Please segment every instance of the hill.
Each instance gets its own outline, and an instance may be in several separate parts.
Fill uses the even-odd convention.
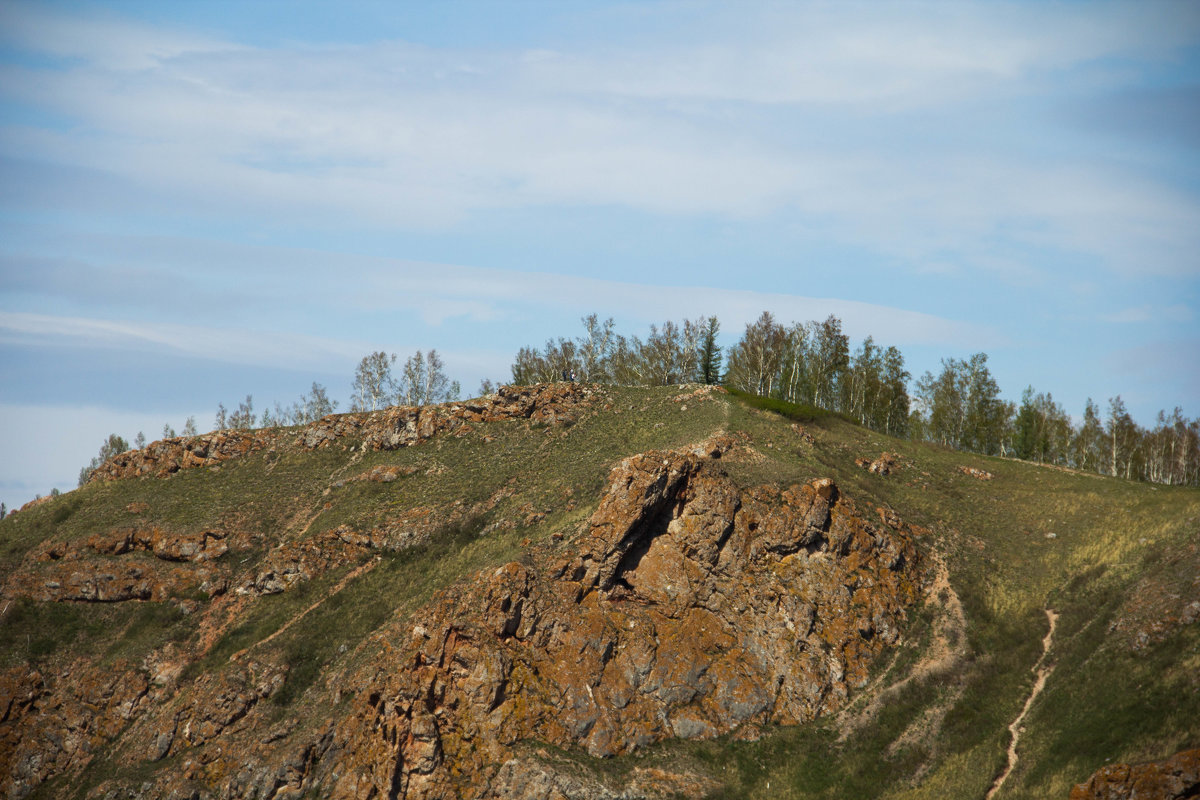
[[[834,417],[701,387],[625,388],[560,384],[512,388],[466,403],[331,416],[305,427],[220,432],[160,442],[110,460],[85,487],[0,520],[0,783],[7,797],[795,797],[1062,797],[1108,764],[1089,790],[1096,796],[1153,769],[1114,771],[1112,764],[1162,761],[1200,742],[1200,493],[943,450],[878,434]],[[1198,759],[1185,754],[1153,774],[1179,784]]]

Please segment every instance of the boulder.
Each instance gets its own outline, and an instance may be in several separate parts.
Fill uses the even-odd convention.
[[[1084,783],[1075,786],[1070,793],[1070,800],[1178,800],[1200,796],[1200,748],[1180,752],[1162,761],[1134,764],[1115,764],[1102,767]]]

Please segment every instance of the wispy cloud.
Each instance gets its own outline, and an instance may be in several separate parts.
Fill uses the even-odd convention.
[[[84,17],[51,9],[43,5],[8,3],[2,11],[4,24],[0,29],[0,40],[17,47],[33,49],[40,53],[64,59],[77,59],[107,70],[120,71],[135,71],[155,68],[166,61],[190,54],[237,49],[230,43],[192,33],[139,23],[100,12]]]
[[[119,4],[126,16],[92,5],[0,2],[0,344],[6,362],[4,402],[56,402],[83,383],[94,405],[136,402],[143,410],[184,407],[203,390],[205,406],[249,390],[262,400],[291,397],[312,377],[344,389],[362,353],[439,347],[457,379],[504,378],[516,347],[577,332],[580,315],[613,315],[623,333],[643,336],[649,323],[715,313],[730,340],[765,308],[787,323],[838,314],[851,336],[901,346],[915,360],[987,350],[1011,389],[1037,369],[1056,396],[1142,391],[1146,407],[1194,390],[1194,351],[1200,223],[1194,100],[1200,5],[1176,2],[1030,3],[664,2],[570,5],[534,32],[480,22],[471,47],[418,23],[402,31],[412,42],[338,25],[337,40],[308,21],[283,33],[267,24],[247,38],[222,32],[226,16],[193,7],[188,18],[210,20],[207,30],[138,21],[139,5]],[[478,13],[500,18],[512,7],[482,2]]]
[[[234,275],[240,276],[236,307],[225,309],[222,326],[179,324],[174,303],[144,303],[136,322],[129,320],[121,302],[109,301],[108,319],[80,318],[0,310],[0,342],[7,337],[71,337],[83,344],[165,348],[189,355],[236,363],[268,363],[278,366],[317,361],[325,366],[376,348],[375,343],[300,335],[276,328],[261,329],[253,323],[265,307],[305,308],[337,326],[365,313],[387,316],[393,340],[421,345],[432,329],[451,321],[469,323],[474,331],[506,331],[500,344],[512,348],[537,342],[511,340],[513,322],[573,320],[590,313],[614,314],[626,325],[640,326],[710,314],[718,316],[728,332],[734,332],[768,309],[786,323],[837,315],[856,339],[870,335],[890,345],[940,344],[983,349],[1000,344],[1004,337],[987,326],[915,310],[839,298],[823,298],[750,290],[607,280],[580,276],[375,257],[284,247],[247,246],[170,237],[145,238],[89,235],[72,242],[71,268],[100,283],[110,279],[118,285],[127,275],[191,275],[190,290],[212,295]],[[50,275],[22,275],[20,282],[34,291],[75,296],[75,289]],[[220,264],[216,274],[205,274],[203,265]],[[571,333],[546,329],[540,335]]]
[[[34,406],[15,404],[0,404],[0,496],[13,509],[39,494],[45,495],[53,488],[67,491],[74,488],[79,469],[88,463],[97,453],[101,444],[110,433],[116,433],[130,442],[140,429],[150,440],[157,439],[164,423],[181,429],[187,417],[197,415],[197,410],[186,405],[161,410],[157,413],[126,412],[92,405]],[[207,426],[212,420],[208,409],[197,419],[200,426]]]
[[[1183,304],[1161,305],[1145,305],[1126,308],[1111,314],[1104,315],[1102,319],[1107,322],[1118,323],[1143,323],[1153,321],[1183,323],[1191,321],[1195,315],[1189,307]]]
[[[159,322],[149,323],[126,320],[110,320],[0,311],[0,343],[29,347],[50,346],[77,348],[103,348],[167,352],[182,356],[205,358],[226,363],[317,370],[342,369],[365,352],[365,345],[287,332],[225,328]]]
[[[969,270],[998,242],[1076,251],[1125,273],[1195,274],[1200,208],[1195,197],[1113,165],[1077,159],[1044,141],[997,149],[985,131],[965,130],[949,116],[981,97],[1009,105],[1045,95],[1063,70],[1093,70],[1098,82],[1122,83],[1095,65],[1113,57],[1162,59],[1200,35],[1200,16],[1177,4],[1055,7],[931,5],[915,15],[912,8],[815,5],[795,7],[756,6],[747,11],[758,24],[734,24],[732,13],[717,14],[699,34],[705,44],[665,42],[654,48],[621,46],[543,52],[437,49],[401,43],[259,49],[106,19],[69,18],[17,7],[17,32],[25,46],[81,60],[56,69],[8,65],[0,75],[5,97],[81,121],[80,128],[63,131],[9,127],[0,132],[0,150],[12,158],[37,158],[111,174],[131,186],[162,193],[173,203],[234,215],[258,208],[303,223],[435,229],[454,225],[474,211],[564,205],[625,207],[654,214],[747,217],[784,212],[818,220],[822,238],[866,244],[889,256],[926,263],[949,251]]]

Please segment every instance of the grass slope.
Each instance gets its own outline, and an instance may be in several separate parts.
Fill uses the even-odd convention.
[[[1018,765],[997,797],[1060,797],[1106,761],[1158,758],[1200,742],[1200,626],[1162,622],[1190,599],[1198,599],[1200,491],[1147,485],[955,452],[884,436],[814,410],[721,395],[702,400],[668,389],[606,389],[607,399],[567,427],[512,421],[481,425],[463,438],[448,436],[395,452],[361,453],[354,442],[312,453],[286,446],[164,479],[133,479],[90,485],[0,522],[0,581],[17,568],[31,549],[46,540],[69,541],[137,524],[184,532],[218,528],[248,533],[250,547],[225,555],[249,572],[274,544],[350,524],[364,530],[415,508],[470,507],[493,500],[492,510],[447,526],[426,545],[383,556],[351,580],[347,566],[283,593],[252,601],[184,675],[229,669],[231,656],[245,649],[292,667],[285,688],[271,699],[278,715],[304,720],[329,707],[325,679],[349,667],[358,643],[393,615],[409,615],[435,591],[478,569],[519,557],[527,543],[576,529],[593,509],[610,467],[620,458],[646,449],[682,446],[723,429],[742,437],[747,447],[724,465],[739,484],[790,483],[829,475],[860,507],[888,509],[930,530],[919,546],[943,559],[966,620],[950,666],[904,683],[860,725],[833,717],[805,727],[772,730],[760,741],[669,742],[632,757],[597,763],[573,753],[582,768],[617,776],[645,763],[688,764],[726,783],[716,797],[982,798],[1006,763],[1007,727],[1019,712],[1033,683],[1049,606],[1062,614],[1049,662],[1056,668],[1026,719]],[[198,646],[183,603],[56,604],[17,600],[0,616],[0,668],[26,663],[49,668],[78,654],[133,661],[170,640],[184,649]],[[875,684],[851,705],[860,713],[873,693],[914,675],[944,620],[945,606],[934,603],[914,614],[902,646],[878,664]],[[118,738],[75,789],[80,796],[103,775],[122,772]],[[900,470],[888,476],[871,475],[853,462],[886,450],[899,456]],[[375,466],[412,467],[395,482],[347,481]],[[988,470],[995,478],[984,482],[957,471],[960,465]],[[135,502],[149,507],[135,518],[128,510]],[[53,781],[39,795],[62,793]]]

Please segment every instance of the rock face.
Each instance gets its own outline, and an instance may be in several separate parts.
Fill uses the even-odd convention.
[[[1070,794],[1070,800],[1177,800],[1200,796],[1200,748],[1181,752],[1163,761],[1131,765],[1127,764],[1118,764],[1106,766],[1097,771],[1088,781],[1073,788]]]
[[[507,800],[643,800],[648,797],[696,800],[709,796],[721,787],[715,781],[692,773],[670,771],[659,768],[634,767],[627,783],[620,787],[609,786],[596,778],[540,761],[524,761],[515,758],[501,766],[491,788],[492,795]]]
[[[0,673],[0,787],[8,798],[22,798],[48,777],[77,770],[88,763],[96,751],[120,731],[152,701],[150,685],[144,673],[121,661],[103,668],[80,659],[57,675],[46,675],[19,667]]]
[[[87,481],[92,482],[142,476],[165,477],[182,469],[217,465],[224,461],[264,449],[276,441],[278,434],[270,428],[250,431],[234,430],[218,431],[200,436],[173,438],[154,442],[140,450],[132,450],[114,456],[95,470]]]
[[[49,542],[35,549],[26,560],[25,568],[8,576],[0,590],[0,597],[7,599],[25,597],[41,601],[120,602],[130,600],[163,600],[195,589],[209,596],[224,591],[226,581],[218,570],[209,565],[228,551],[228,535],[223,531],[208,530],[193,534],[174,534],[153,526],[93,535],[81,544]]]
[[[418,407],[398,406],[367,414],[351,414],[326,417],[307,426],[297,440],[310,449],[327,446],[346,437],[362,437],[362,448],[370,450],[392,450],[419,444],[436,436],[449,433],[458,435],[470,432],[472,423],[486,423],[517,419],[527,419],[548,424],[571,423],[603,393],[599,387],[572,383],[557,383],[534,386],[504,386],[492,395],[467,402]]]
[[[444,433],[466,434],[472,423],[484,423],[523,418],[550,424],[569,423],[603,394],[601,388],[573,383],[562,383],[535,386],[505,386],[492,395],[467,402],[418,407],[392,407],[377,412],[331,415],[303,427],[298,433],[286,429],[228,430],[190,437],[178,437],[155,442],[145,448],[117,454],[94,471],[88,482],[143,476],[165,477],[184,469],[217,465],[227,460],[269,448],[281,442],[293,440],[306,449],[323,448],[352,438],[366,450],[392,450],[415,445]]]
[[[627,753],[667,737],[710,738],[740,727],[751,737],[762,723],[800,723],[841,706],[851,688],[865,684],[868,665],[885,645],[896,642],[905,607],[916,599],[916,551],[906,529],[874,526],[857,515],[830,480],[741,491],[717,468],[715,460],[731,443],[716,440],[691,452],[649,452],[620,462],[581,542],[565,554],[546,552],[526,563],[512,562],[435,597],[415,626],[390,626],[372,644],[383,652],[369,671],[352,679],[355,709],[336,729],[329,781],[334,797],[468,798],[502,796],[502,786],[554,784],[536,777],[542,767],[531,765],[525,779],[513,746],[529,737],[561,746],[578,745],[597,757]]]

